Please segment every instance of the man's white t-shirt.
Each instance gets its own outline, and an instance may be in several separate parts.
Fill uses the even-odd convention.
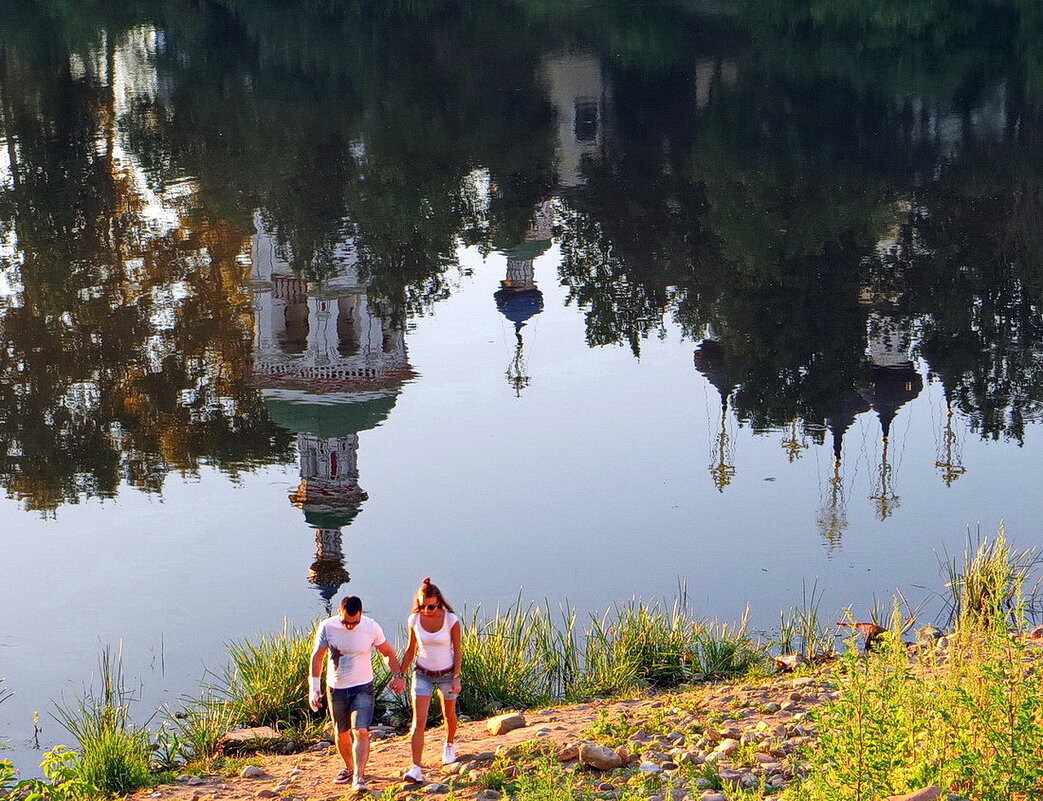
[[[314,637],[314,648],[324,647],[328,648],[326,679],[327,686],[334,689],[341,689],[369,683],[373,680],[372,653],[374,648],[387,641],[380,626],[370,618],[362,616],[358,625],[348,630],[338,616],[326,618],[319,626]]]

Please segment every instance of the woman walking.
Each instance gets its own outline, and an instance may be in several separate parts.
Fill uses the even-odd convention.
[[[460,647],[461,629],[459,620],[437,586],[431,583],[430,578],[424,578],[416,596],[413,611],[408,620],[409,642],[402,661],[402,669],[407,671],[415,656],[416,660],[413,677],[411,743],[413,765],[405,774],[406,781],[423,782],[422,761],[426,724],[433,690],[437,687],[441,695],[446,737],[442,752],[442,764],[455,763],[457,756],[454,741],[457,727],[456,700],[460,691],[461,652]]]

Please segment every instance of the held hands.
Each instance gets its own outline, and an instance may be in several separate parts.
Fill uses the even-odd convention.
[[[404,676],[400,674],[396,674],[391,680],[388,685],[392,692],[399,694],[403,693],[406,684]]]

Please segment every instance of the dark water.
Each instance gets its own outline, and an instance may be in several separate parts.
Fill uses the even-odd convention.
[[[0,15],[0,538],[0,674],[16,695],[0,707],[0,736],[31,771],[32,711],[41,711],[43,747],[62,740],[49,699],[80,689],[104,644],[122,643],[146,710],[191,691],[230,638],[312,620],[350,589],[392,630],[421,576],[432,575],[456,604],[491,606],[521,596],[599,610],[619,599],[671,595],[682,580],[699,611],[735,619],[748,601],[762,629],[817,580],[826,614],[850,604],[859,616],[898,587],[917,600],[940,588],[939,554],[961,552],[968,531],[994,532],[1003,520],[1018,545],[1040,545],[1040,419],[1043,405],[1043,12],[1036,0],[875,0],[838,6],[830,0],[363,2],[240,0],[66,3],[11,0]]]

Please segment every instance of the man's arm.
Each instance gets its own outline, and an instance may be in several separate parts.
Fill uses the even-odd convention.
[[[321,691],[321,678],[325,657],[328,650],[326,646],[316,645],[313,649],[310,662],[308,703],[311,709],[317,712],[323,703]]]
[[[375,646],[377,651],[384,659],[385,663],[389,668],[393,675],[393,679],[389,682],[389,686],[393,692],[400,693],[404,690],[405,684],[404,674],[401,665],[390,644],[386,640],[379,645]]]

